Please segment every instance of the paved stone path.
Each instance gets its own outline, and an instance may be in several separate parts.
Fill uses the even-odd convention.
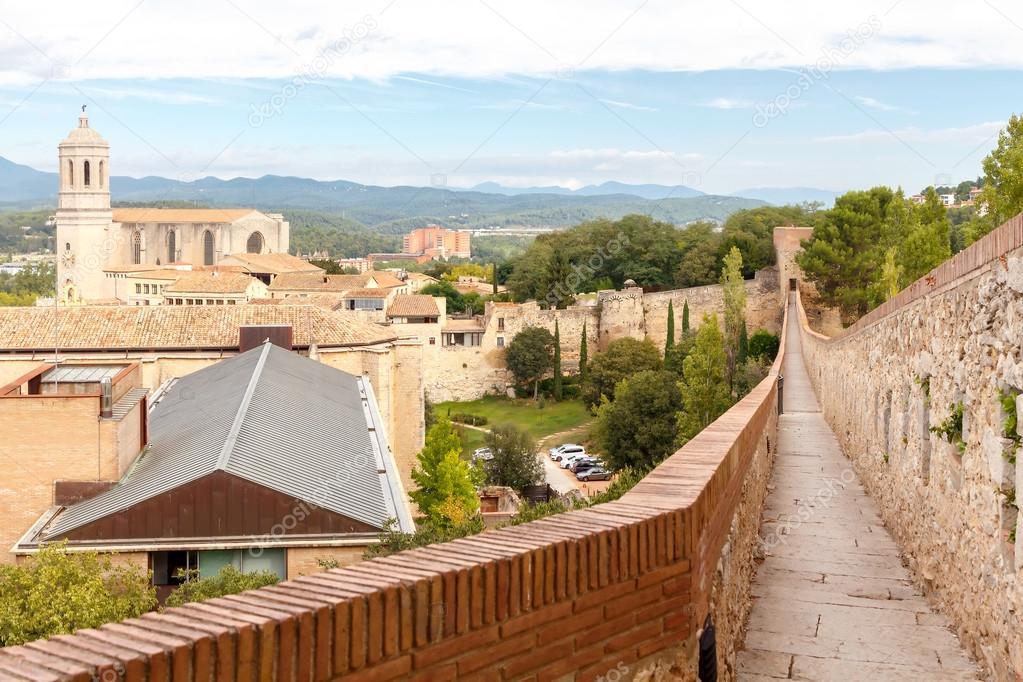
[[[807,680],[983,680],[943,616],[933,612],[901,563],[899,550],[882,523],[875,503],[869,498],[821,413],[802,360],[799,334],[791,333],[785,345],[784,410],[778,425],[779,448],[763,515],[761,533],[767,548],[752,587],[754,599],[744,650],[738,654],[738,680],[752,682],[780,679]],[[790,320],[796,319],[795,307],[790,307]]]

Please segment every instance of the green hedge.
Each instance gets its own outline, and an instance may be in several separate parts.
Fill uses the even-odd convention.
[[[488,420],[486,417],[482,416],[465,413],[454,413],[450,415],[451,421],[475,426],[482,426],[487,424]]]

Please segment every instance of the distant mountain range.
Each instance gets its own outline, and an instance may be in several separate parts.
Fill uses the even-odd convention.
[[[686,186],[634,185],[612,182],[588,186],[575,191],[560,187],[510,188],[488,182],[469,189],[400,186],[382,187],[341,180],[321,181],[305,178],[268,175],[257,178],[236,178],[223,180],[211,176],[188,182],[154,176],[135,178],[115,175],[109,179],[114,202],[190,202],[211,206],[249,206],[267,211],[306,210],[342,215],[347,220],[384,233],[397,233],[430,221],[454,227],[521,226],[560,227],[602,217],[616,219],[630,213],[646,213],[657,219],[682,224],[702,219],[722,221],[735,211],[771,203],[812,198],[824,190],[750,190],[760,197],[708,195]],[[51,208],[56,204],[57,175],[12,162],[0,156],[0,209],[19,210]]]
[[[807,202],[821,202],[827,207],[831,207],[836,199],[842,192],[813,188],[798,187],[790,188],[772,188],[763,187],[759,188],[748,188],[731,194],[734,196],[760,200],[775,205],[797,204]]]
[[[613,181],[609,181],[598,185],[588,185],[576,190],[558,186],[516,188],[503,186],[494,182],[485,182],[473,186],[470,191],[500,194],[511,196],[526,194],[549,194],[579,196],[603,196],[621,194],[659,201],[668,198],[689,198],[706,195],[705,193],[682,185],[670,186],[651,184],[632,185]]]

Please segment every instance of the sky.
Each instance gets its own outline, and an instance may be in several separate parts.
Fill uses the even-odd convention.
[[[81,105],[86,104],[91,124],[111,142],[111,174],[179,178],[289,175],[375,184],[466,187],[488,180],[515,187],[554,185],[574,187],[611,180],[632,183],[684,184],[709,193],[730,193],[753,187],[811,187],[842,191],[888,183],[914,192],[925,186],[975,178],[1010,114],[1021,111],[1023,7],[1007,0],[810,2],[802,0],[625,1],[361,0],[328,3],[221,0],[148,0],[32,3],[0,0],[0,156],[47,171],[56,168],[56,145],[75,124]]]

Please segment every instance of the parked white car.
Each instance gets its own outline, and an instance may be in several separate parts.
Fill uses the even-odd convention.
[[[563,444],[549,450],[550,456],[553,461],[561,461],[567,456],[583,453],[585,453],[583,446],[576,444]]]
[[[479,448],[474,451],[471,458],[473,462],[482,461],[488,461],[493,459],[494,457],[492,450],[486,446],[482,448]]]
[[[583,450],[581,451],[563,455],[560,461],[560,467],[563,469],[569,469],[574,462],[589,455]]]

